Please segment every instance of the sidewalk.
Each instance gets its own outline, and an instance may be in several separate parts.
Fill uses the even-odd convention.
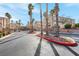
[[[1,38],[0,37],[0,41],[4,40],[5,38],[9,37],[15,33],[11,33],[11,34],[5,36]]]

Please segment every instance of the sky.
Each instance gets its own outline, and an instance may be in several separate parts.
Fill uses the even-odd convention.
[[[0,3],[0,17],[4,17],[6,12],[7,12],[12,16],[11,20],[13,20],[15,22],[19,20],[20,19],[23,24],[26,25],[27,24],[29,20],[28,9],[28,4],[26,3]],[[77,3],[60,3],[59,6],[59,10],[60,8],[59,12],[59,16],[69,17],[75,19],[75,22],[78,23],[79,23],[79,4]],[[33,3],[34,7],[33,11],[33,15],[32,15],[35,20],[36,21],[40,21],[40,15],[39,4],[37,4]],[[54,8],[55,4],[54,3],[50,3],[49,2],[48,7],[50,13],[50,10]],[[43,14],[46,10],[46,4],[44,3],[42,3],[42,6]]]

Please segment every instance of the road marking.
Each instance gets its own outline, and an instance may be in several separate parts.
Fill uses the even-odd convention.
[[[75,55],[71,53],[65,46],[56,44],[54,43],[53,45],[61,57],[62,56],[73,56]]]
[[[52,42],[48,42],[50,45],[55,55],[55,56],[59,56],[59,54],[53,45],[53,43]]]
[[[47,40],[42,39],[41,47],[41,51],[40,56],[55,56],[54,52],[51,47]]]
[[[40,56],[41,44],[42,41],[41,38],[37,48],[34,56]]]
[[[65,46],[66,48],[76,56],[79,56],[79,54],[77,53],[69,47]]]

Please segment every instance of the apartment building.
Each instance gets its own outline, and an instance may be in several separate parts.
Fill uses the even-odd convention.
[[[62,17],[60,16],[59,15],[58,20],[59,24],[58,22],[60,28],[64,28],[64,25],[67,24],[73,24],[71,25],[75,24],[75,20],[67,17]],[[53,18],[50,14],[48,17],[48,24],[49,30],[55,28],[56,24],[56,17],[54,15]],[[34,29],[39,30],[41,29],[41,22],[40,21],[36,21],[34,25]],[[42,22],[43,27],[43,31],[46,27],[46,19],[44,18]]]

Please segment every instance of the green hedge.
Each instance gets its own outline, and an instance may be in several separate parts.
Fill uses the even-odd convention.
[[[0,39],[3,35],[2,32],[1,34],[0,32]]]
[[[69,24],[65,24],[64,27],[66,29],[71,29],[71,26],[73,25]]]
[[[79,23],[78,23],[74,25],[76,26],[75,27],[79,28]]]

